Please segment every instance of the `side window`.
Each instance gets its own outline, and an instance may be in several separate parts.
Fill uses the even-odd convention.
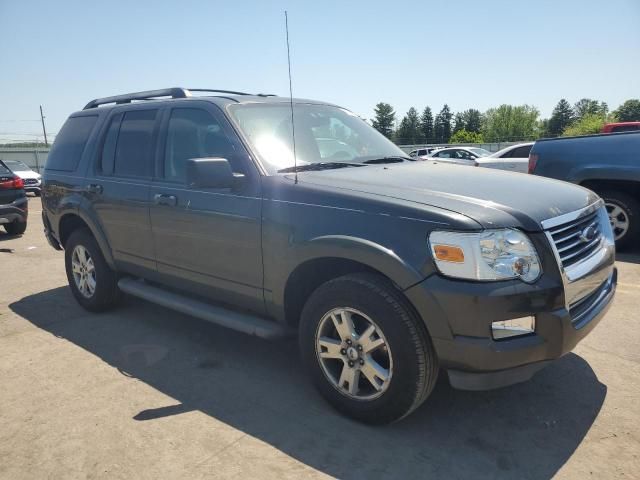
[[[121,176],[146,177],[151,176],[151,156],[153,149],[152,140],[157,110],[134,110],[125,112],[122,118],[115,146],[115,152],[113,170],[114,175]]]
[[[532,145],[527,145],[529,146],[525,146],[519,147],[513,150],[512,153],[511,157],[514,158],[528,158]]]
[[[234,164],[234,148],[232,143],[227,137],[218,121],[207,111],[194,108],[176,108],[171,111],[167,132],[164,162],[164,178],[173,181],[185,181],[186,162],[190,159],[212,157],[225,158],[230,161],[233,171],[239,171],[238,166]]]
[[[94,127],[98,117],[94,115],[92,116],[85,116],[71,117],[67,120],[57,136],[53,146],[48,156],[45,167],[47,169],[65,171],[75,171],[79,163],[87,141]]]
[[[112,117],[103,143],[100,166],[100,171],[106,175],[112,175],[114,168],[115,152],[118,134],[122,117],[121,113]]]
[[[471,159],[472,157],[470,153],[464,150],[456,150],[455,153],[455,157],[461,159]]]
[[[435,157],[444,158],[452,158],[454,151],[440,151],[434,155]]]
[[[501,155],[500,158],[512,158],[515,150],[518,150],[516,149],[512,149]]]

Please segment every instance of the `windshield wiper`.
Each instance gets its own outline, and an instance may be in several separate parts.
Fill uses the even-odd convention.
[[[359,163],[337,162],[317,162],[303,165],[293,166],[284,168],[277,171],[279,173],[295,172],[310,171],[315,171],[329,169],[335,169],[349,167],[360,167],[365,166]]]
[[[366,160],[361,163],[366,164],[379,164],[400,163],[406,161],[413,161],[415,160],[409,157],[397,156],[388,156]]]

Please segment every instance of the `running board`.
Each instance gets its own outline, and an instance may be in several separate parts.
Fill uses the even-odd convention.
[[[276,339],[288,336],[292,333],[282,325],[250,314],[237,312],[190,298],[186,296],[153,286],[143,281],[126,277],[119,280],[118,287],[124,292],[142,299],[194,317],[228,328],[266,339]]]

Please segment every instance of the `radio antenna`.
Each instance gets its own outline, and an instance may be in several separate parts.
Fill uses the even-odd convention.
[[[293,145],[294,167],[294,183],[297,184],[298,183],[297,160],[296,147],[295,134],[294,111],[293,103],[292,82],[291,70],[290,51],[289,33],[288,26],[288,17],[286,9],[285,12],[285,24],[286,36],[287,50],[288,72],[289,83],[290,99],[290,105],[292,128],[292,141]]]

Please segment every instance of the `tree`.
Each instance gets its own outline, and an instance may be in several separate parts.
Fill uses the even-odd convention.
[[[563,136],[569,136],[586,135],[599,133],[604,125],[608,121],[607,116],[599,113],[586,113],[577,121],[570,126],[566,128],[562,135]]]
[[[636,121],[640,121],[640,100],[636,99],[631,99],[624,102],[617,110],[613,112],[618,121],[623,122]]]
[[[463,128],[452,135],[449,141],[450,144],[473,143],[484,143],[483,137],[481,133],[468,131]]]
[[[575,103],[573,108],[574,114],[576,121],[578,121],[586,115],[606,115],[608,110],[608,105],[604,102],[599,102],[596,100],[584,98]]]
[[[491,142],[528,140],[536,137],[538,133],[538,120],[539,112],[535,107],[527,105],[516,106],[504,104],[496,108],[490,109],[484,115],[483,137],[485,141]]]
[[[417,144],[421,138],[420,127],[419,129],[420,123],[417,110],[413,107],[411,107],[403,119],[396,133],[396,141],[401,144]]]
[[[564,130],[574,122],[574,112],[570,105],[566,99],[561,99],[555,107],[549,120],[547,132],[546,133],[551,136],[557,136],[563,133]]]
[[[463,112],[463,116],[465,125],[464,129],[470,132],[475,132],[479,133],[481,130],[481,123],[482,119],[480,111],[473,109],[469,109]]]
[[[442,109],[436,117],[434,123],[434,129],[435,139],[437,143],[448,143],[452,130],[451,125],[452,117],[453,117],[447,104],[445,104]]]
[[[420,131],[423,143],[429,143],[433,142],[434,138],[434,122],[432,113],[431,108],[427,106],[423,111],[420,120]]]
[[[459,112],[455,114],[454,119],[453,133],[455,133],[459,131],[466,129],[465,128],[466,123],[464,119],[463,113]]]
[[[389,103],[379,102],[374,109],[375,117],[372,121],[372,126],[387,138],[392,139],[393,135],[393,128],[396,116],[395,112],[392,106]]]

